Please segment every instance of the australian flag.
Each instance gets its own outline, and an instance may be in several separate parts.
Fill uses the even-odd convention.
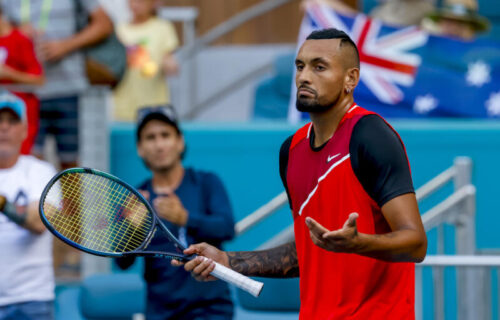
[[[360,56],[360,81],[354,93],[356,103],[385,117],[403,117],[407,118],[430,117],[468,117],[477,118],[500,117],[500,43],[490,39],[478,39],[466,41],[430,35],[417,27],[396,27],[388,26],[363,14],[357,14],[349,16],[342,14],[327,6],[313,4],[308,7],[301,28],[299,38],[299,48],[310,32],[317,29],[336,28],[345,31],[357,45]],[[289,119],[293,122],[305,116],[295,110],[295,88],[291,97]]]

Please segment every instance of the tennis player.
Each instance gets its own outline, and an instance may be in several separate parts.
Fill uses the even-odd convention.
[[[398,134],[379,116],[358,106],[353,100],[353,92],[359,82],[360,68],[359,56],[355,43],[343,32],[332,28],[311,33],[300,49],[295,62],[298,110],[309,113],[312,121],[286,140],[280,149],[280,174],[288,194],[294,219],[295,241],[266,251],[240,252],[223,252],[204,243],[190,246],[184,253],[206,256],[211,259],[196,258],[183,266],[199,280],[213,280],[209,273],[215,268],[212,259],[248,276],[274,277],[300,277],[300,319],[414,319],[414,262],[421,262],[426,255],[427,241],[418,208],[404,146]]]

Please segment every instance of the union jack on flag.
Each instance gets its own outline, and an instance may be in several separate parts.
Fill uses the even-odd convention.
[[[499,57],[500,45],[490,40],[482,39],[470,42],[465,42],[441,37],[431,36],[417,27],[395,27],[386,25],[361,13],[352,15],[342,14],[325,5],[312,4],[307,7],[300,31],[298,44],[299,48],[310,33],[316,29],[334,28],[345,31],[357,45],[360,56],[360,81],[354,92],[354,98],[359,105],[388,117],[466,116],[481,117],[496,116],[500,115]],[[293,83],[290,105],[289,120],[293,123],[304,117],[295,108],[296,89]],[[477,97],[482,103],[482,107],[472,110],[470,103],[477,103]],[[462,93],[463,97],[457,97],[456,91]],[[496,60],[491,53],[497,51]],[[484,55],[485,50],[489,50],[490,54]]]

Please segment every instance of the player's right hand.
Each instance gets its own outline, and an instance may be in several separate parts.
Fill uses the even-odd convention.
[[[185,263],[184,264],[184,269],[192,274],[195,279],[199,281],[212,281],[218,279],[209,274],[214,270],[215,266],[214,261],[227,267],[230,267],[228,257],[226,253],[206,243],[190,245],[183,253],[187,255],[197,254],[198,256],[194,259]],[[183,263],[172,259],[172,265],[177,266],[181,266]]]

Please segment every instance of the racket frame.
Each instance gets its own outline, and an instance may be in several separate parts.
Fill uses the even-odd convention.
[[[71,168],[60,172],[53,177],[48,183],[41,194],[39,205],[39,211],[40,217],[45,226],[58,238],[67,244],[90,254],[106,257],[122,257],[132,255],[136,255],[148,257],[164,257],[184,261],[191,260],[191,256],[187,256],[183,254],[168,252],[148,251],[144,251],[150,243],[158,226],[164,231],[171,242],[182,252],[186,248],[170,231],[158,217],[155,211],[146,199],[137,190],[127,183],[112,175],[95,169],[87,168]],[[48,193],[61,177],[75,173],[81,173],[97,175],[113,181],[121,185],[138,197],[140,201],[144,204],[152,217],[152,226],[147,235],[140,246],[134,250],[123,253],[105,253],[87,248],[67,238],[57,231],[48,220],[45,214],[44,207],[45,200]]]
[[[60,172],[53,177],[44,189],[40,198],[39,205],[39,214],[42,221],[50,232],[67,244],[80,250],[94,255],[106,257],[122,257],[132,255],[167,258],[179,260],[184,262],[193,259],[196,255],[187,256],[183,254],[153,251],[144,251],[148,246],[158,226],[166,233],[168,238],[172,241],[175,247],[182,251],[186,247],[176,238],[159,218],[154,210],[145,198],[134,188],[125,182],[110,174],[95,169],[87,168],[71,168]],[[149,211],[152,217],[152,227],[140,246],[136,249],[125,253],[105,253],[89,249],[75,242],[68,239],[58,232],[51,224],[46,217],[43,209],[47,194],[54,184],[63,176],[72,173],[84,173],[97,175],[111,180],[125,187],[140,199]],[[218,278],[228,282],[246,291],[255,297],[258,297],[263,287],[263,283],[252,279],[220,264],[215,263],[215,268],[211,274]]]

